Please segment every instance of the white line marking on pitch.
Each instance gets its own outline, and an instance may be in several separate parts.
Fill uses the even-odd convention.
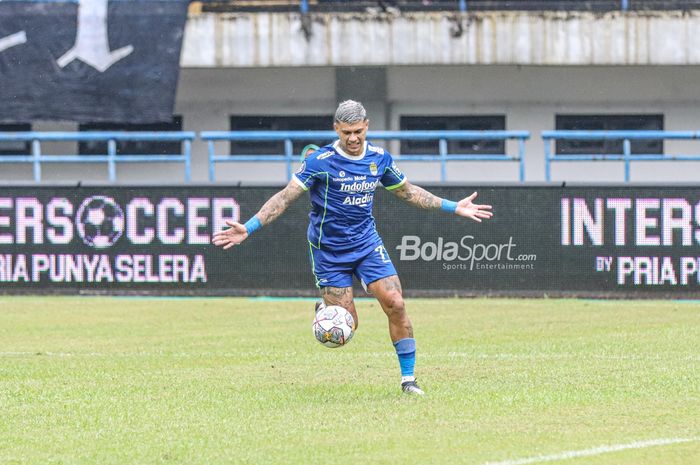
[[[524,465],[582,457],[592,456],[631,449],[636,449],[691,442],[700,441],[700,437],[692,438],[677,438],[659,439],[643,441],[637,441],[632,443],[626,444],[599,446],[594,448],[574,451],[566,451],[561,453],[549,455],[544,455],[520,459],[484,463],[483,465]]]
[[[497,353],[491,354],[460,352],[449,352],[447,353],[423,353],[420,357],[429,357],[438,358],[442,357],[455,358],[496,359],[533,360],[558,360],[575,359],[579,360],[583,357],[579,354],[555,353],[550,354],[542,353],[534,353],[530,354],[526,353],[521,354],[507,353]],[[613,360],[652,361],[680,360],[695,361],[700,361],[700,356],[688,356],[679,358],[675,357],[665,357],[641,355],[618,355],[592,354],[587,357],[592,359]]]
[[[161,356],[184,357],[208,357],[212,356],[223,357],[270,356],[280,356],[280,351],[259,350],[261,351],[237,352],[195,352],[191,353],[181,352],[150,352],[116,353],[80,352],[74,353],[31,351],[10,351],[0,352],[0,357],[7,356],[38,356],[68,357],[77,356],[108,357],[148,357]],[[507,360],[556,360],[581,359],[581,355],[573,354],[524,354],[502,353],[491,354],[458,352],[451,352],[422,353],[419,357],[431,359],[453,358]],[[658,361],[700,361],[700,356],[668,357],[637,355],[590,355],[590,359],[645,361],[649,362]],[[394,353],[386,352],[364,352],[363,357],[390,358],[395,357]],[[281,355],[288,356],[295,356],[300,355],[295,351],[290,351]]]

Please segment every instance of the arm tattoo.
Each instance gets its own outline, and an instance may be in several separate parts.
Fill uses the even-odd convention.
[[[398,197],[405,201],[414,205],[417,207],[425,209],[440,209],[442,199],[420,187],[407,182],[404,185],[392,192]]]
[[[269,224],[282,214],[288,207],[292,203],[298,199],[304,191],[294,181],[290,181],[290,183],[283,189],[270,198],[262,207],[256,215],[262,224],[265,225]]]

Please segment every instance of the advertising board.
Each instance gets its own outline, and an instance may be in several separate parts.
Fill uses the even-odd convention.
[[[499,294],[526,295],[659,296],[700,296],[700,189],[693,187],[588,187],[506,186],[478,188],[477,202],[493,204],[494,218],[478,223],[443,212],[417,209],[379,188],[376,194],[374,212],[378,229],[408,295],[476,295]],[[151,293],[211,295],[316,295],[306,239],[309,200],[302,198],[275,222],[254,234],[244,244],[225,251],[211,245],[211,234],[225,227],[225,220],[247,220],[280,187],[172,186],[146,187],[142,186],[70,187],[33,186],[0,188],[0,291],[6,293],[48,292],[77,293]],[[438,195],[455,201],[468,195],[475,189],[453,185],[428,187]]]

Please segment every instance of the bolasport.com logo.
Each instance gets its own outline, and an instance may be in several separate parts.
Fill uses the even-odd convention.
[[[435,242],[422,240],[419,236],[407,235],[402,237],[401,243],[395,248],[399,251],[399,261],[410,261],[421,260],[425,262],[442,262],[442,269],[447,271],[460,270],[533,270],[537,258],[536,254],[518,253],[516,244],[511,235],[507,242],[497,243],[484,243],[477,241],[475,237],[470,235],[465,235],[458,241],[450,241],[439,236]]]

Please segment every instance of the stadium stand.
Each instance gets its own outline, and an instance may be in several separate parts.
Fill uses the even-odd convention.
[[[664,167],[668,179],[686,163],[643,163],[647,161],[695,161],[691,138],[643,131],[687,130],[693,133],[699,122],[693,118],[696,99],[689,83],[696,82],[696,55],[681,31],[694,31],[693,17],[680,11],[700,7],[700,1],[616,0],[511,0],[399,0],[393,1],[289,0],[195,1],[189,6],[191,29],[180,63],[182,75],[177,107],[187,121],[176,128],[148,128],[141,124],[125,127],[89,120],[79,125],[37,124],[37,120],[17,119],[0,126],[0,180],[62,180],[50,172],[78,163],[65,178],[89,179],[88,173],[108,174],[107,181],[126,180],[144,175],[129,163],[165,162],[151,169],[164,180],[184,179],[190,178],[190,161],[193,181],[248,182],[274,162],[272,182],[288,180],[302,139],[287,139],[288,131],[327,130],[330,124],[289,128],[234,125],[244,119],[314,118],[346,94],[366,91],[359,86],[347,88],[354,81],[372,79],[378,89],[361,97],[377,106],[371,129],[394,134],[384,140],[397,158],[431,181],[454,181],[458,170],[480,180],[485,173],[498,181],[547,181],[572,177],[588,181],[600,179],[593,169],[583,172],[575,162],[606,160],[619,163],[587,164],[615,172],[605,180],[626,180],[654,181]],[[395,37],[396,43],[381,50],[387,39],[357,49],[356,61],[343,61],[340,45],[333,49],[324,39],[345,30],[320,21],[313,21],[313,36],[301,37],[298,11],[330,16],[344,12],[393,12],[411,12],[411,30],[401,17],[389,21],[366,14],[348,15],[343,27],[371,28],[370,38]],[[500,126],[477,128],[526,133],[528,137],[491,139],[488,147],[478,141],[443,139],[439,131],[477,130],[464,124],[469,119],[498,118]],[[431,26],[436,18],[467,18],[488,18],[490,21],[462,21],[458,25],[471,34],[448,35]],[[278,147],[266,154],[238,149],[259,139],[248,131],[268,130]],[[193,131],[185,137],[171,134],[160,140],[142,140],[134,131],[182,131]],[[85,139],[84,130],[127,131],[116,139],[103,134],[104,139]],[[597,134],[596,130],[641,131],[631,140]],[[397,45],[419,37],[421,53],[407,54]],[[412,130],[438,130],[430,141],[413,139]],[[275,42],[264,27],[276,27],[288,42]],[[604,34],[586,37],[587,28],[612,31],[608,40]],[[461,162],[514,160],[512,169],[503,164]],[[218,139],[215,151],[209,135],[231,131],[229,135]],[[645,169],[645,178],[630,170],[631,162]],[[213,17],[223,26],[206,36]],[[586,137],[572,138],[560,130],[577,130]],[[10,57],[20,49],[7,45],[3,56]],[[652,126],[639,126],[633,120],[648,117]],[[667,10],[651,16],[643,12],[648,9]],[[559,126],[558,120],[573,120],[575,124]],[[412,119],[421,120],[422,127],[409,126]],[[614,14],[587,14],[591,11],[610,11]],[[635,32],[649,30],[649,39]],[[647,151],[637,151],[639,144],[647,144]],[[241,13],[216,17],[218,12]],[[610,28],[614,21],[626,27]],[[42,164],[51,165],[42,175]],[[606,85],[587,85],[598,80]],[[283,55],[287,62],[273,61]],[[681,89],[680,96],[670,90]]]

